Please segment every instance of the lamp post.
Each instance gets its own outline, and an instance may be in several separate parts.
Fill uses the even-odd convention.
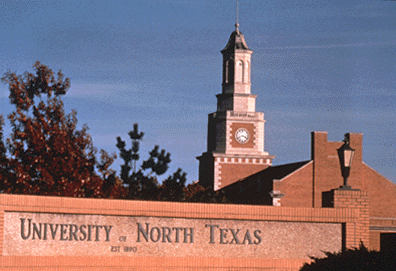
[[[347,181],[349,176],[353,158],[355,150],[350,147],[349,142],[349,134],[345,134],[344,137],[343,143],[344,141],[344,143],[338,150],[337,149],[341,167],[342,175],[344,179],[344,185],[339,188],[345,190],[350,190],[352,186],[349,186]]]

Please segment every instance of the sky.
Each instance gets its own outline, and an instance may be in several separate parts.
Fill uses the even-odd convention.
[[[187,173],[188,183],[198,179],[198,156],[206,151],[207,115],[216,111],[216,94],[221,93],[222,50],[226,44],[236,22],[236,0],[154,0],[108,1],[102,0],[62,1],[40,0],[34,1],[0,0],[0,74],[10,71],[20,74],[26,71],[33,71],[32,66],[37,60],[56,71],[60,70],[71,79],[71,87],[64,99],[66,113],[76,109],[79,126],[87,124],[95,146],[110,153],[117,152],[115,137],[119,136],[128,142],[128,133],[137,122],[141,131],[145,132],[141,148],[141,158],[148,159],[148,153],[156,144],[171,153],[171,166],[165,177],[181,168]],[[239,0],[239,23],[249,48],[253,50],[251,75],[252,93],[257,95],[256,111],[265,113],[265,150],[276,157],[273,165],[310,160],[310,132],[327,130],[329,141],[341,141],[347,132],[363,133],[363,161],[396,184],[396,1],[363,1],[285,0],[281,1]],[[0,84],[0,113],[7,116],[13,109],[9,102],[7,85]],[[121,158],[112,167],[119,171]]]

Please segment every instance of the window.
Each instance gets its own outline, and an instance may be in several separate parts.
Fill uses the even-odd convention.
[[[380,236],[380,251],[382,252],[395,254],[396,252],[396,233],[381,233]]]
[[[228,83],[229,79],[229,62],[228,59],[225,63],[224,72],[224,83]]]
[[[236,67],[235,82],[244,82],[244,65],[243,61],[238,61]]]

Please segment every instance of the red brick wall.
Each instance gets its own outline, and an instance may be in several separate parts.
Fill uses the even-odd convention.
[[[347,223],[345,228],[347,236],[355,235],[355,238],[346,238],[345,243],[346,248],[359,247],[361,241],[368,248],[370,243],[369,224],[369,203],[368,199],[367,192],[363,192],[358,190],[344,190],[338,189],[333,191],[334,195],[334,208],[351,208],[358,211],[358,220],[353,223]]]
[[[314,161],[313,184],[313,191],[315,199],[314,202],[314,207],[322,207],[322,192],[337,188],[343,185],[343,181],[339,159],[337,151],[343,144],[342,142],[329,142],[327,139],[327,132],[312,132],[312,160]],[[350,145],[355,151],[350,176],[348,179],[348,184],[354,188],[358,188],[364,190],[364,184],[362,180],[362,134],[350,133]]]
[[[231,163],[227,163],[223,162],[225,163],[220,163],[220,173],[221,171],[220,177],[221,187],[225,187],[239,180],[258,172],[268,167],[268,165],[248,163],[244,164]]]
[[[362,144],[362,134],[350,133],[350,145],[355,151],[348,183],[352,188],[367,192],[370,204],[370,217],[396,218],[396,185],[365,164],[362,160],[363,147]],[[321,132],[314,132],[312,138],[314,167],[315,207],[321,207],[321,194],[322,192],[337,188],[343,184],[343,180],[341,176],[341,171],[336,150],[342,145],[342,142],[327,142],[327,133]]]
[[[371,250],[380,251],[380,232],[378,232],[370,231],[370,245],[369,249]]]
[[[4,224],[4,212],[10,211],[19,212],[53,213],[68,214],[84,214],[122,216],[136,216],[205,219],[221,219],[257,221],[276,221],[291,222],[313,222],[358,224],[362,221],[360,209],[352,208],[347,209],[335,208],[296,208],[261,206],[184,203],[137,201],[90,199],[78,199],[72,198],[8,195],[2,194],[0,198],[0,234],[3,230]],[[119,257],[115,256],[109,257],[80,256],[76,257],[63,256],[59,257],[35,256],[0,256],[0,268],[11,270],[123,270],[127,269],[146,270],[275,270],[299,270],[304,262],[311,261],[308,257],[304,259],[273,259],[237,258],[207,257],[203,256],[197,257],[170,257]],[[362,238],[355,233],[365,233],[348,231],[345,242]],[[0,235],[1,244],[4,235]]]
[[[373,217],[396,218],[396,184],[393,183],[368,166],[363,163],[362,171],[363,179],[365,179],[365,187],[369,197],[370,205],[370,216]]]
[[[278,190],[285,195],[281,200],[282,206],[293,206],[322,207],[322,197],[323,193],[338,188],[343,185],[343,181],[337,150],[342,146],[343,142],[329,142],[327,136],[327,132],[312,132],[312,145],[311,154],[313,162],[312,171],[307,167],[285,178],[280,182],[274,182],[274,190]],[[379,249],[380,245],[379,233],[385,231],[391,231],[396,232],[396,185],[365,164],[362,160],[363,153],[362,134],[350,133],[350,145],[355,151],[348,183],[352,188],[367,192],[369,207],[370,225],[376,231],[371,233],[370,238],[372,244],[371,249]],[[312,201],[312,195],[314,195],[314,201]]]
[[[280,191],[281,194],[284,194],[284,197],[280,200],[281,206],[290,207],[312,207],[312,196],[313,198],[312,188],[313,164],[312,162],[288,176],[283,180],[278,181],[274,181],[273,191]]]
[[[314,195],[313,207],[322,207],[322,194],[323,192],[338,188],[344,184],[337,150],[343,145],[343,142],[329,142],[327,136],[327,132],[313,132],[311,140],[312,147],[311,152],[313,163],[313,173],[312,192]],[[355,150],[350,175],[348,179],[348,184],[354,188],[366,191],[366,184],[367,178],[364,178],[363,174],[362,149],[362,141],[363,135],[358,133],[349,133],[350,142],[350,146]]]
[[[364,177],[370,204],[370,225],[371,229],[370,236],[370,249],[380,251],[380,233],[389,232],[396,232],[396,185],[388,180],[377,172],[363,163],[363,179]]]

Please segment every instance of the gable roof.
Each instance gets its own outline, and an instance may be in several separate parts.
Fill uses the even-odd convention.
[[[242,179],[238,180],[239,181],[235,182],[243,185],[247,184],[252,181],[256,183],[261,181],[276,180],[280,180],[296,171],[304,166],[310,162],[312,161],[310,160],[306,161],[305,161],[287,164],[275,166],[271,166],[259,172]],[[230,186],[233,185],[232,183]]]
[[[310,162],[312,161],[310,159],[309,161],[305,161],[287,164],[277,166],[269,167],[266,169],[262,171],[248,177],[245,180],[252,177],[256,176],[263,180],[280,180],[293,173],[301,168]]]
[[[258,203],[256,204],[272,205],[272,199],[269,194],[273,189],[273,180],[281,180],[299,170],[308,164],[312,162],[312,160],[307,160],[309,161],[304,161],[276,166],[272,166],[229,185],[221,189],[225,192],[227,196],[231,201],[246,202],[253,204]]]

